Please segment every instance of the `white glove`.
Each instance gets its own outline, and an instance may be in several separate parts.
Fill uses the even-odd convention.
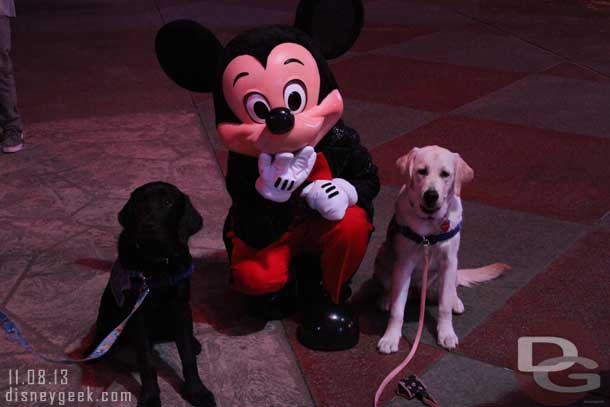
[[[358,200],[358,195],[354,186],[344,179],[339,178],[335,178],[331,180],[318,180],[313,182],[303,189],[301,196],[305,198],[309,206],[320,213],[322,217],[328,220],[335,221],[343,219],[347,208],[356,204]]]
[[[289,200],[292,193],[295,190],[305,181],[314,166],[317,156],[312,146],[306,146],[298,152],[296,156],[291,153],[280,153],[276,154],[274,160],[268,153],[262,153],[259,157],[258,166],[260,175],[255,184],[256,190],[266,199],[276,202],[285,202]]]

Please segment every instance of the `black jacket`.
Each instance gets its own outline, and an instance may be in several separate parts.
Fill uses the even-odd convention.
[[[284,203],[277,203],[264,198],[255,190],[255,183],[258,177],[258,158],[229,152],[227,178],[226,185],[233,202],[225,223],[225,240],[228,245],[227,232],[231,231],[251,247],[262,248],[276,240],[286,231],[293,219],[293,211],[299,200],[304,201],[299,195],[300,189],[293,192],[291,199]],[[358,193],[358,205],[366,211],[371,222],[373,215],[373,200],[379,191],[380,187],[376,166],[372,162],[370,154],[366,148],[360,144],[360,138],[356,131],[339,121],[324,137],[315,148],[316,152],[323,153],[329,165],[333,178],[342,178],[353,184]],[[300,187],[306,186],[307,182]]]

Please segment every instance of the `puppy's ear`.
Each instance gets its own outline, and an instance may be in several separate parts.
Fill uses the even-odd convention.
[[[134,216],[133,199],[132,195],[121,210],[118,215],[118,220],[123,228],[128,228],[133,222]]]
[[[459,154],[455,153],[456,157],[456,166],[454,176],[454,181],[453,188],[455,195],[459,197],[461,194],[461,187],[463,183],[467,183],[471,181],[474,176],[474,172],[472,168],[463,160]]]
[[[182,215],[179,221],[178,230],[178,237],[182,243],[187,244],[189,238],[203,228],[203,220],[199,212],[194,208],[188,195],[184,194],[183,197],[183,208]]]
[[[413,180],[413,166],[415,158],[420,148],[414,147],[409,153],[401,157],[396,161],[396,165],[402,177],[407,179],[405,183],[411,185]]]
[[[223,52],[223,47],[213,33],[196,22],[189,20],[177,20],[164,25],[158,32],[155,39],[155,47],[158,60],[163,70],[169,78],[185,89],[197,92],[213,92],[217,78],[217,72]]]
[[[362,2],[358,0],[301,0],[297,10],[294,26],[310,35],[318,46],[325,58],[330,59],[337,58],[349,50],[355,42],[362,30],[364,14]]]

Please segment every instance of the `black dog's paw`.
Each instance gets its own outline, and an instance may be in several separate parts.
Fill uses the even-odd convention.
[[[183,390],[184,396],[187,401],[196,407],[215,407],[216,405],[215,399],[213,394],[203,383],[199,382],[194,384],[185,384]]]
[[[146,390],[142,389],[137,403],[137,407],[161,407],[160,393],[159,389],[153,390],[154,391]]]
[[[193,350],[196,355],[198,355],[200,354],[202,350],[202,346],[198,339],[194,336],[192,338],[192,342]]]

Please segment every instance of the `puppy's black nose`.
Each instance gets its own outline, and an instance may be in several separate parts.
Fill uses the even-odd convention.
[[[431,207],[435,205],[439,197],[439,195],[437,191],[432,189],[430,189],[425,192],[423,196],[424,204],[429,207]]]
[[[266,118],[266,124],[270,131],[274,134],[283,134],[289,132],[294,126],[294,116],[289,109],[282,107],[272,109],[268,114]]]

